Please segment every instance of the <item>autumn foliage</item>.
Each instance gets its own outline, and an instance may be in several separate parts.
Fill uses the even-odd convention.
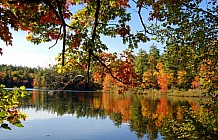
[[[160,85],[161,90],[159,91],[163,92],[167,91],[168,87],[168,83],[169,83],[167,78],[167,74],[164,69],[164,65],[160,62],[159,62],[156,67],[158,71],[157,73],[156,71],[159,87]]]
[[[108,67],[110,67],[110,69],[114,71],[112,72],[113,71],[108,72],[106,69],[106,74],[103,80],[103,88],[107,90],[108,89],[107,87],[111,85],[116,89],[118,89],[117,91],[119,94],[124,92],[125,91],[130,88],[133,88],[139,85],[138,79],[138,75],[135,72],[133,61],[134,63],[134,61],[131,55],[132,55],[131,52],[125,51],[121,54],[120,53],[120,58],[114,57],[113,57],[112,61],[106,62],[108,63]],[[100,72],[99,74],[101,74]],[[115,77],[117,78],[114,78]]]
[[[58,73],[80,70],[83,75],[87,74],[86,78],[88,82],[92,81],[103,85],[103,87],[110,87],[108,83],[114,83],[118,89],[118,93],[122,93],[124,89],[135,88],[139,86],[143,89],[160,89],[161,92],[166,92],[171,88],[187,89],[205,87],[211,86],[217,90],[217,42],[216,35],[217,29],[212,27],[217,27],[216,7],[217,2],[213,1],[206,2],[208,9],[204,9],[200,4],[196,4],[192,1],[183,0],[179,1],[174,0],[168,1],[164,0],[150,1],[139,1],[120,0],[104,1],[96,0],[92,1],[82,0],[40,0],[34,1],[18,0],[10,1],[2,0],[0,8],[0,38],[4,41],[6,45],[12,45],[13,36],[11,30],[17,31],[22,30],[28,33],[26,40],[38,44],[44,42],[54,41],[53,45],[47,48],[51,48],[57,45],[58,41],[62,41],[62,45],[63,51],[57,57],[57,61]],[[146,43],[152,39],[165,43],[164,52],[160,55],[160,50],[153,44],[150,48],[149,53],[142,56],[135,55],[133,51],[139,47],[143,47],[142,43]],[[127,49],[120,54],[107,52],[111,44],[105,43],[103,37],[120,39]],[[156,22],[161,22],[161,28],[156,27]],[[132,19],[136,19],[140,22],[134,23]],[[2,48],[0,48],[0,55],[3,54]],[[34,79],[39,82],[40,76]],[[14,77],[13,81],[20,79]],[[143,12],[150,8],[151,11]],[[115,44],[119,50],[119,44]],[[43,81],[47,77],[41,77]],[[147,20],[152,23],[148,25]],[[132,9],[135,13],[130,12]]]

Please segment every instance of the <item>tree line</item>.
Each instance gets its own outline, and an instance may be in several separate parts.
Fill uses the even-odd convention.
[[[112,74],[125,80],[124,77],[126,77],[126,81],[121,82],[111,76],[109,72],[105,74],[104,69],[100,69],[95,67],[91,67],[91,74],[90,76],[92,89],[106,89],[112,85],[119,90],[119,87],[125,87],[124,83],[125,84],[132,85],[136,88],[137,87],[143,89],[157,89],[161,91],[161,92],[165,92],[170,89],[185,89],[185,90],[203,87],[209,80],[210,76],[216,81],[218,78],[210,68],[209,65],[211,62],[210,60],[206,61],[208,65],[207,67],[202,63],[195,64],[194,60],[196,53],[189,51],[191,57],[187,57],[185,61],[181,61],[184,56],[183,54],[177,55],[169,54],[169,49],[165,49],[164,53],[160,54],[160,50],[153,44],[150,48],[149,53],[142,49],[139,49],[138,53],[135,54],[132,52],[125,51],[126,54],[120,54],[121,58],[118,58],[114,55],[109,53],[99,54],[101,55],[105,55],[104,63],[107,63],[115,72]],[[79,67],[71,65],[71,70],[67,71],[63,73],[59,70],[58,65],[52,66],[48,68],[34,68],[22,66],[0,65],[0,83],[6,85],[6,87],[23,86],[30,88],[58,89],[78,89],[83,90],[88,89],[86,71],[82,69],[79,69]],[[111,57],[115,57],[113,61],[105,60]],[[205,74],[205,77],[199,76]],[[183,52],[177,51],[178,54]],[[114,68],[119,69],[117,72]]]
[[[58,74],[55,68],[55,66],[47,68],[45,68],[39,67],[35,68],[24,66],[16,66],[3,64],[1,65],[0,66],[0,84],[2,84],[6,86],[8,88],[18,87],[25,86],[26,88],[30,88],[49,89],[59,89],[63,88],[64,89],[67,84],[67,81],[70,81],[69,77],[70,78],[75,78],[71,76],[74,75],[75,77],[77,72],[67,73],[63,75],[64,74]]]
[[[5,85],[6,87],[11,88],[16,86],[17,87],[24,86],[30,88],[34,87],[33,86],[33,81],[35,77],[37,74],[38,69],[37,68],[33,68],[21,66],[16,66],[3,64],[1,65],[0,66],[0,83]]]

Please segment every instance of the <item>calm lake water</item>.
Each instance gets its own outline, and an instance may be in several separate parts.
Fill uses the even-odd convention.
[[[28,115],[27,121],[21,121],[24,127],[20,128],[12,126],[12,130],[8,130],[0,129],[0,140],[97,140],[135,140],[140,139],[144,140],[151,139],[162,139],[165,137],[161,129],[164,118],[171,118],[178,115],[181,110],[182,106],[189,106],[195,109],[200,109],[197,101],[192,98],[152,97],[145,95],[136,95],[130,94],[120,95],[108,93],[88,92],[51,92],[34,90],[29,92],[32,94],[27,99],[21,99],[19,109]]]

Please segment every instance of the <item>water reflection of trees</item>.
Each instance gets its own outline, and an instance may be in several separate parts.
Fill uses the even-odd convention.
[[[168,119],[173,118],[179,120],[183,120],[183,110],[182,106],[191,106],[194,110],[199,110],[199,105],[192,99],[183,100],[172,98],[173,99],[168,99],[164,97],[157,98],[145,96],[133,95],[131,94],[121,95],[106,93],[95,93],[91,92],[83,93],[73,93],[65,92],[57,93],[58,92],[49,93],[36,91],[32,91],[31,98],[21,100],[21,107],[26,108],[33,108],[37,110],[42,110],[57,114],[57,115],[61,116],[65,114],[70,114],[75,115],[79,118],[84,117],[88,117],[104,119],[104,118],[109,117],[113,121],[115,125],[119,127],[122,123],[129,123],[129,129],[137,135],[138,139],[142,138],[146,135],[150,139],[156,139],[158,136],[158,132],[164,133],[161,128],[164,122],[164,119]]]
[[[91,94],[79,93],[72,93],[74,94],[68,93],[48,93],[37,91],[33,91],[31,95],[32,95],[31,98],[21,100],[21,104],[20,107],[25,108],[32,108],[36,109],[36,111],[40,110],[44,110],[49,112],[52,113],[57,113],[58,116],[63,116],[61,115],[68,114],[77,115],[78,118],[83,117],[96,117],[105,118],[104,112],[101,108],[97,107],[96,102],[97,97],[90,93]]]
[[[129,121],[130,126],[130,130],[136,133],[136,134],[139,140],[140,139],[147,133],[147,131],[146,127],[148,123],[148,119],[147,117],[143,117],[142,110],[142,106],[139,99],[136,99],[133,103],[130,109],[130,116],[131,114],[130,119],[130,123]]]

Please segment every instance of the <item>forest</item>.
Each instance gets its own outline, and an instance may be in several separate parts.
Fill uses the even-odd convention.
[[[160,50],[153,44],[150,48],[149,52],[144,51],[146,50],[141,49],[135,54],[132,52],[124,52],[127,54],[120,54],[121,58],[114,60],[113,64],[117,63],[121,63],[122,73],[118,73],[120,77],[131,77],[131,79],[128,79],[124,82],[129,82],[130,85],[134,85],[137,89],[146,90],[153,89],[160,90],[160,92],[166,92],[171,89],[178,90],[201,89],[203,85],[207,84],[209,76],[199,77],[200,74],[214,73],[213,71],[209,71],[207,67],[203,64],[195,65],[195,67],[199,67],[201,69],[193,68],[194,62],[193,63],[185,61],[186,62],[180,62],[182,56],[177,55],[177,58],[172,59],[168,58],[172,55],[166,53],[170,52],[167,50],[162,54],[160,54]],[[53,90],[53,89],[84,90],[109,90],[112,84],[115,90],[124,87],[125,87],[124,83],[120,82],[115,79],[109,74],[105,74],[102,69],[98,69],[94,67],[91,70],[90,78],[91,80],[92,88],[88,89],[86,80],[87,78],[86,71],[82,69],[79,69],[76,67],[71,66],[72,70],[68,72],[62,73],[58,73],[57,65],[46,68],[40,68],[42,67],[35,68],[20,66],[4,65],[0,65],[0,84],[4,84],[9,88],[24,86],[27,88],[33,88]],[[115,54],[104,53],[105,57],[116,57]],[[216,81],[218,77],[214,75],[211,75]],[[193,54],[189,54],[195,56],[194,51]],[[125,61],[122,57],[126,57]],[[208,60],[207,64],[211,63]],[[171,69],[169,67],[175,67]]]
[[[119,93],[138,87],[141,89],[157,89],[164,92],[170,89],[187,89],[198,88],[209,89],[209,91],[216,91],[218,87],[218,69],[217,65],[218,61],[217,38],[218,27],[217,16],[217,1],[212,0],[210,1],[199,0],[193,1],[185,0],[177,1],[171,0],[163,1],[165,0],[152,1],[148,0],[142,1],[117,0],[107,1],[96,0],[91,1],[81,0],[64,1],[56,0],[40,0],[32,2],[24,0],[2,0],[0,9],[1,15],[1,39],[7,45],[12,45],[13,41],[13,35],[10,30],[27,32],[26,40],[36,44],[53,41],[55,43],[48,48],[55,47],[59,41],[62,43],[62,51],[57,57],[58,64],[47,69],[39,68],[29,72],[27,67],[20,71],[6,68],[2,69],[1,80],[5,84],[10,87],[24,85],[29,87],[53,89],[74,89],[77,87],[88,89],[97,88],[107,88],[108,83],[113,83]],[[115,40],[121,40],[126,49],[119,53],[106,51],[111,47],[104,41],[103,36]],[[151,45],[149,52],[141,49],[137,52],[134,50],[153,40],[160,43],[164,46],[161,54],[156,45]],[[5,55],[2,46],[0,50],[1,55]],[[77,12],[70,11],[74,7]],[[138,26],[134,26],[137,21]],[[26,73],[33,73],[29,75]]]
[[[124,93],[129,90],[134,90],[138,93],[147,90],[158,90],[162,93],[167,93],[171,90],[182,90],[186,91],[197,88],[204,90],[203,95],[207,97],[207,101],[201,102],[204,110],[201,115],[196,116],[194,110],[188,109],[183,113],[184,117],[183,121],[173,120],[167,120],[167,130],[182,136],[176,138],[189,139],[194,131],[205,135],[204,139],[216,139],[217,135],[218,125],[217,115],[218,111],[218,45],[218,0],[212,0],[108,0],[38,0],[34,1],[24,0],[0,0],[0,39],[8,46],[13,46],[13,31],[23,31],[27,32],[26,40],[36,44],[47,42],[55,43],[47,48],[51,49],[61,42],[62,51],[57,57],[57,64],[48,68],[34,68],[6,65],[2,64],[0,68],[0,78],[1,82],[0,91],[2,98],[0,103],[4,103],[8,101],[9,95],[13,97],[14,101],[9,103],[9,107],[1,108],[1,119],[5,120],[11,113],[7,110],[17,105],[17,96],[24,96],[22,91],[24,86],[32,88],[53,89],[65,89],[96,90],[100,89],[107,90],[113,90],[119,94]],[[108,38],[115,42],[118,40],[122,42],[122,46],[126,48],[121,53],[109,52],[111,46],[105,42],[104,38]],[[152,41],[160,43],[164,46],[162,54],[155,44],[150,46],[149,53],[142,49],[137,52],[134,51]],[[22,95],[14,94],[10,91],[5,91],[3,84],[8,87],[19,86],[23,87],[18,91],[13,91]],[[4,48],[0,46],[0,55],[9,55],[4,53]],[[202,138],[199,134],[195,139]],[[18,115],[15,109],[14,114]],[[121,47],[117,44],[117,48]]]

